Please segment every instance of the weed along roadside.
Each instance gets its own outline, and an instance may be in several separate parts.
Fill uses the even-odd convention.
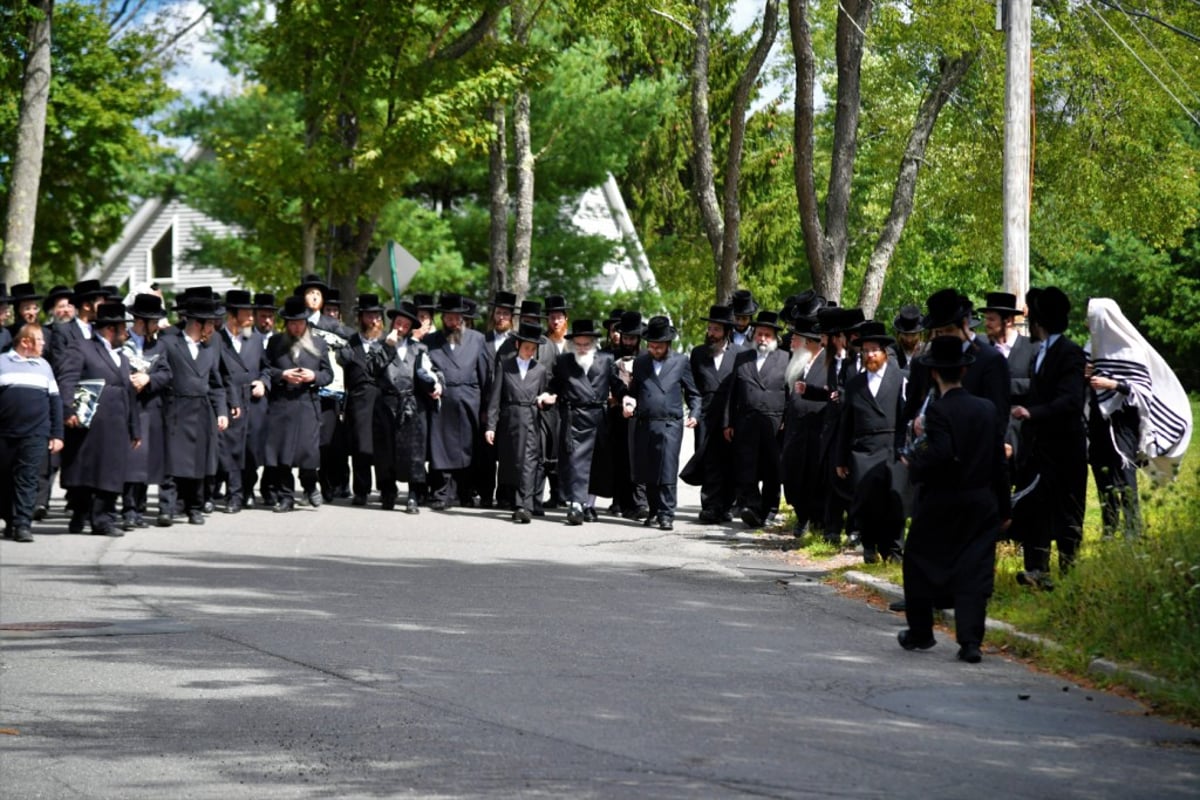
[[[1182,462],[1176,481],[1156,487],[1147,479],[1139,487],[1144,533],[1136,538],[1103,538],[1101,531],[1100,508],[1094,485],[1089,481],[1083,552],[1069,574],[1054,573],[1052,592],[1019,585],[1015,576],[1023,569],[1020,548],[1009,541],[998,544],[995,590],[988,607],[986,653],[1002,652],[1027,659],[1035,666],[1069,676],[1084,676],[1102,686],[1132,689],[1155,710],[1200,725],[1200,525],[1200,456],[1193,447]],[[828,570],[832,581],[893,601],[903,599],[901,565],[849,563],[813,537],[804,537],[799,549],[783,556],[790,561]],[[952,619],[952,612],[944,613],[943,623]],[[1193,414],[1200,410],[1193,397]]]

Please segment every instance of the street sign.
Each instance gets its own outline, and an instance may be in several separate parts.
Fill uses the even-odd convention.
[[[399,303],[399,296],[406,288],[420,268],[421,263],[397,242],[389,240],[376,257],[367,271],[368,276],[381,287],[393,292],[393,303]]]

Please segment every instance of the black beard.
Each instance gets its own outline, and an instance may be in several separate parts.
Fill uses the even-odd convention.
[[[456,345],[461,344],[462,340],[462,333],[461,329],[457,329],[453,330],[447,330],[445,333],[445,337],[448,343]]]
[[[623,358],[637,355],[639,348],[637,345],[627,345],[621,344],[618,348],[618,355]]]
[[[706,334],[705,343],[712,348],[724,343],[726,340],[725,336],[716,337]]]

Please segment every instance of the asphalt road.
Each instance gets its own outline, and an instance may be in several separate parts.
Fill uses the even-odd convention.
[[[62,516],[31,545],[0,542],[0,708],[0,791],[7,798],[587,797],[1194,798],[1200,795],[1200,733],[1150,716],[1129,700],[1087,690],[991,655],[978,667],[958,663],[950,637],[926,653],[906,653],[895,642],[903,618],[838,595],[812,576],[791,573],[778,558],[702,538],[703,527],[681,523],[669,534],[611,518],[580,527],[566,527],[557,511],[529,526],[514,526],[499,512],[466,510],[418,515],[329,505],[281,516],[261,511],[213,515],[206,525],[143,530],[119,539],[66,534]],[[685,492],[682,518],[695,519],[695,495]]]

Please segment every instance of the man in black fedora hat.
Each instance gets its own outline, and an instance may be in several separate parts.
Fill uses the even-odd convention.
[[[778,512],[780,495],[779,452],[779,436],[790,387],[786,378],[789,356],[779,349],[778,333],[782,330],[777,313],[761,310],[753,324],[753,347],[738,353],[735,358],[722,430],[725,440],[732,445],[735,478],[742,521],[752,528],[773,523]]]
[[[181,335],[162,341],[164,351],[151,368],[151,375],[162,380],[165,386],[164,407],[166,460],[165,473],[171,478],[178,495],[178,506],[191,524],[204,525],[204,481],[218,472],[221,433],[229,427],[230,407],[221,368],[221,346],[214,339],[223,316],[213,299],[192,295],[183,306],[185,322]],[[171,524],[175,506],[160,488],[160,507],[159,524],[165,526]]]
[[[499,357],[489,395],[484,425],[486,441],[496,446],[500,483],[515,487],[513,521],[525,525],[531,521],[544,467],[544,431],[540,416],[542,410],[554,404],[556,399],[550,391],[551,367],[536,358],[544,334],[539,326],[522,323],[513,335],[517,352]]]
[[[617,326],[625,310],[621,308],[613,308],[606,319],[601,323],[606,333],[605,339],[601,344],[601,349],[614,355],[615,357],[620,345],[620,334]]]
[[[738,289],[731,296],[730,303],[734,324],[731,334],[731,341],[739,347],[753,347],[751,325],[754,315],[760,308],[749,290]]]
[[[438,307],[442,322],[442,328],[428,334],[421,340],[428,348],[430,359],[445,379],[444,389],[434,399],[440,401],[431,416],[430,441],[431,483],[434,493],[430,506],[435,510],[449,509],[460,501],[460,490],[469,480],[475,442],[479,436],[483,389],[487,382],[489,372],[488,349],[481,333],[464,327],[463,318],[466,308],[461,295],[456,293],[442,293]]]
[[[705,342],[692,349],[689,360],[693,379],[701,398],[701,411],[694,433],[694,454],[679,476],[687,483],[701,486],[701,510],[698,521],[708,524],[731,520],[736,491],[733,463],[733,447],[723,436],[725,409],[736,356],[745,348],[731,343],[734,321],[731,307],[724,305],[712,305],[706,318]]]
[[[51,326],[55,323],[69,321],[74,318],[75,308],[72,303],[73,289],[64,285],[55,285],[47,294],[42,303],[42,309],[47,319],[47,324]]]
[[[333,318],[345,327],[343,322],[342,303],[340,290],[331,287],[325,291],[325,301],[322,309],[323,313]]]
[[[253,505],[253,495],[245,490],[246,474],[262,464],[263,457],[262,446],[266,423],[268,378],[265,361],[265,343],[254,327],[255,304],[249,291],[231,290],[225,294],[225,322],[218,334],[221,346],[221,370],[229,391],[230,424],[220,435],[220,471],[226,483],[226,512],[239,513],[245,505]]]
[[[344,425],[352,468],[352,505],[366,506],[372,486],[372,471],[374,463],[374,447],[373,420],[378,388],[370,369],[371,355],[382,348],[384,342],[383,307],[375,293],[358,295],[355,309],[358,331],[350,337],[348,344],[334,355],[342,370],[345,391],[344,412]]]
[[[148,487],[153,484],[161,487],[166,482],[165,463],[166,452],[163,412],[163,398],[167,388],[168,374],[153,372],[153,364],[162,355],[163,347],[157,335],[158,326],[166,316],[161,297],[150,294],[136,294],[127,310],[134,321],[122,348],[129,360],[132,373],[130,379],[136,392],[141,446],[131,453],[121,504],[121,525],[126,530],[148,526],[144,516],[147,509]]]
[[[321,401],[319,390],[333,379],[328,346],[324,340],[312,334],[309,320],[310,312],[301,296],[293,296],[286,299],[280,313],[285,330],[270,339],[266,353],[266,362],[270,385],[267,436],[265,451],[264,492],[275,499],[274,511],[281,513],[292,512],[295,506],[293,469],[298,467],[301,486],[312,508],[318,508],[322,503],[317,486],[321,439]]]
[[[1016,306],[1017,298],[1013,293],[993,292],[986,295],[985,306],[981,308],[985,330],[988,340],[999,353],[1007,359],[1010,381],[1010,405],[1023,405],[1026,401],[1029,390],[1035,348],[1034,343],[1017,329],[1015,318],[1023,312]],[[1011,452],[1019,443],[1021,422],[1009,415],[1006,442]]]
[[[954,607],[959,660],[977,664],[981,659],[980,647],[985,631],[986,606],[993,589],[996,538],[1010,517],[1009,483],[1003,442],[1004,430],[988,400],[971,395],[962,387],[962,377],[975,355],[963,352],[959,336],[933,338],[928,352],[919,357],[938,386],[938,397],[926,410],[925,435],[903,457],[919,490],[903,558],[905,611],[909,627],[897,637],[905,650],[926,649],[934,645],[933,608]]]
[[[68,528],[71,533],[80,533],[89,520],[95,535],[122,536],[123,532],[117,522],[117,501],[124,488],[128,453],[140,445],[135,391],[130,379],[130,364],[120,347],[124,338],[126,309],[121,303],[100,303],[90,319],[90,338],[80,340],[61,354],[58,385],[64,401],[64,425],[67,431],[63,451],[61,484],[67,490],[69,507],[72,513]]]
[[[1026,403],[1012,408],[1012,416],[1022,422],[1017,487],[1036,485],[1014,508],[1013,533],[1023,546],[1025,570],[1018,574],[1018,583],[1050,589],[1050,542],[1057,543],[1060,572],[1070,569],[1081,543],[1087,479],[1087,440],[1084,411],[1087,401],[1086,355],[1080,346],[1064,335],[1069,324],[1070,300],[1057,286],[1044,289],[1031,289],[1028,295],[1030,329],[1039,344],[1033,360],[1033,372]]]
[[[497,356],[502,352],[512,352],[510,339],[514,324],[514,315],[518,305],[516,294],[499,289],[494,295],[490,305],[491,310],[488,318],[489,330],[483,335],[488,355],[488,377],[481,396],[488,397]],[[495,447],[488,444],[481,434],[476,444],[472,470],[474,488],[477,494],[480,507],[491,508],[496,500],[496,471],[497,467]]]
[[[433,294],[415,293],[412,301],[419,319],[419,323],[413,330],[411,334],[414,340],[421,341],[423,337],[436,329],[435,322],[435,315],[438,305]]]
[[[551,392],[557,396],[560,422],[560,443],[561,489],[568,506],[567,523],[573,525],[596,520],[595,497],[611,495],[611,480],[606,476],[611,470],[604,433],[610,398],[620,393],[611,355],[600,350],[598,345],[603,333],[590,318],[572,320],[571,332],[567,334],[573,351],[559,355],[553,366]]]
[[[672,530],[677,502],[676,491],[679,469],[679,457],[684,429],[696,427],[700,410],[700,397],[693,382],[688,357],[670,350],[677,333],[667,317],[658,316],[650,318],[643,336],[647,343],[647,352],[635,358],[628,392],[622,399],[623,414],[634,421],[633,447],[635,480],[645,485],[649,513],[643,525],[655,525],[662,530]],[[688,410],[687,417],[682,413],[685,403]]]
[[[904,377],[895,362],[889,362],[887,348],[894,343],[881,322],[866,321],[858,329],[863,369],[847,382],[844,388],[834,464],[838,478],[850,480],[853,490],[850,515],[859,528],[865,563],[900,558],[905,515],[904,499],[907,477],[896,460],[898,448],[904,443],[903,430],[899,423],[904,403]]]
[[[75,284],[72,292],[71,303],[76,309],[74,317],[68,322],[61,322],[54,324],[46,358],[56,370],[63,354],[68,350],[91,338],[92,332],[92,322],[96,315],[97,306],[105,299],[105,294],[98,280],[85,280]]]
[[[271,293],[255,293],[254,298],[254,327],[263,339],[264,349],[268,341],[276,332],[276,320],[275,316],[278,311],[275,295]]]
[[[614,500],[609,512],[619,514],[628,519],[646,519],[649,514],[645,486],[634,478],[633,455],[634,424],[624,414],[620,404],[610,407],[608,433],[613,468],[611,489]],[[632,382],[632,369],[636,360],[642,353],[642,338],[645,331],[642,314],[636,310],[624,311],[614,328],[619,336],[619,344],[615,354],[614,367],[623,392],[627,391]]]
[[[43,298],[36,290],[32,283],[23,283],[12,286],[10,297],[15,313],[14,321],[8,328],[11,342],[15,342],[18,331],[27,324],[39,324],[40,302]],[[0,353],[7,348],[0,344]]]
[[[922,330],[921,321],[922,315],[917,305],[903,305],[893,321],[893,329],[895,333],[896,343],[892,348],[897,364],[907,374],[913,359],[920,355],[922,344],[921,334]]]

